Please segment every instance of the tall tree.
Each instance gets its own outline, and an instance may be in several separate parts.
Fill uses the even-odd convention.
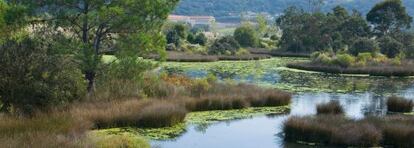
[[[134,50],[135,52],[128,54],[143,54],[156,49],[161,49],[165,46],[159,43],[161,36],[160,30],[164,22],[168,15],[174,8],[179,0],[46,0],[42,1],[20,0],[20,3],[23,2],[34,7],[33,12],[44,22],[51,27],[60,28],[66,31],[72,39],[72,44],[80,45],[74,50],[78,53],[82,69],[88,82],[88,90],[90,93],[93,89],[98,66],[101,61],[101,55],[107,51]]]
[[[401,1],[402,0],[386,0],[382,2],[375,5],[370,11],[367,15],[367,20],[374,25],[375,25],[375,29],[380,35],[384,35],[390,33],[398,32],[402,29],[408,29],[411,27],[410,25],[412,21],[412,17],[408,15],[406,9],[403,5]]]

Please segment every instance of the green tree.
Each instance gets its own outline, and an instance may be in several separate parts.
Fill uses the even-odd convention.
[[[257,31],[260,35],[261,37],[266,33],[268,24],[266,19],[265,16],[260,14],[261,15],[258,15],[256,19],[258,24],[257,29],[259,31]]]
[[[7,39],[0,47],[0,66],[3,68],[0,71],[0,101],[2,105],[1,108],[2,111],[12,111],[12,108],[22,113],[31,113],[36,110],[41,110],[53,106],[60,105],[64,105],[69,102],[82,98],[86,89],[86,84],[81,72],[71,57],[61,54],[57,54],[55,46],[50,44],[41,37],[35,36],[30,38],[27,34],[23,34],[22,37],[10,39]]]
[[[252,26],[248,24],[245,24],[240,27],[237,28],[234,33],[234,37],[242,47],[255,47],[258,45],[259,41],[259,39],[256,31]]]
[[[161,28],[168,15],[174,8],[179,0],[119,0],[115,1],[93,0],[53,0],[37,1],[21,0],[21,2],[34,7],[33,12],[39,15],[36,17],[47,22],[50,27],[61,28],[65,29],[71,36],[74,42],[80,46],[73,50],[80,54],[78,56],[81,63],[81,67],[86,79],[88,80],[88,92],[93,91],[96,76],[98,67],[101,61],[101,56],[105,51],[120,50],[127,50],[139,48],[140,52],[134,53],[135,55],[148,53],[154,50],[164,49],[165,45],[159,44],[142,44],[145,45],[154,45],[150,47],[144,47],[135,43],[147,43],[151,42],[156,43],[159,38]],[[129,46],[122,46],[124,49],[116,48],[117,44],[121,44],[121,42],[128,42]],[[146,39],[146,41],[138,42],[133,39]],[[67,44],[74,44],[73,42]]]
[[[396,57],[400,54],[404,52],[404,45],[398,41],[393,38],[389,36],[384,36],[378,40],[381,53],[385,55],[390,58],[394,58]]]
[[[204,46],[206,45],[208,40],[204,33],[201,33],[197,34],[197,35],[195,39],[194,38],[194,43],[197,44]]]
[[[377,41],[372,39],[366,38],[360,38],[356,40],[352,46],[349,51],[349,53],[355,56],[358,56],[359,53],[368,53],[366,52],[373,53],[377,53],[380,49],[380,48]]]
[[[408,15],[406,9],[403,5],[401,1],[402,0],[386,0],[382,2],[377,4],[371,9],[367,15],[367,20],[374,25],[375,25],[375,29],[379,34],[383,35],[400,31],[402,29],[407,29],[411,27],[412,17]]]
[[[235,38],[231,36],[227,36],[216,40],[209,48],[208,53],[212,55],[224,55],[222,54],[229,55],[233,55],[239,50],[240,46],[240,44],[234,39]]]

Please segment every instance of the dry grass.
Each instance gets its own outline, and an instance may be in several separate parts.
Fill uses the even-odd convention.
[[[150,80],[146,79],[146,84],[148,84],[142,92],[148,92],[150,99],[142,99],[135,88],[126,90],[125,95],[119,94],[104,94],[101,99],[97,95],[95,99],[85,100],[81,102],[73,103],[65,108],[54,109],[47,113],[39,113],[30,118],[24,117],[19,118],[15,116],[0,116],[0,145],[6,147],[93,147],[97,144],[87,138],[86,135],[87,130],[95,129],[134,126],[132,127],[154,128],[172,126],[184,121],[187,111],[240,109],[252,106],[274,106],[289,105],[292,94],[272,89],[264,89],[251,85],[238,85],[218,83],[206,80],[193,80],[183,77],[172,78],[159,80],[154,79]],[[124,97],[126,98],[110,98],[115,96]]]
[[[311,117],[292,117],[287,120],[284,125],[285,139],[287,141],[302,141],[323,144],[339,146],[373,147],[382,145],[383,146],[389,146],[407,148],[414,147],[414,117],[406,116],[390,116],[381,118],[375,117],[370,117],[359,121],[348,119],[344,116],[326,115],[321,116]]]
[[[414,103],[412,100],[408,100],[404,98],[393,96],[391,97],[389,97],[387,101],[387,105],[388,111],[393,112],[411,112],[413,111]]]
[[[330,102],[325,104],[321,104],[317,105],[317,113],[318,115],[325,114],[331,114],[333,115],[344,114],[344,110],[340,104],[339,101],[330,101]]]
[[[187,113],[187,110],[182,106],[175,104],[162,101],[160,102],[153,103],[146,107],[142,110],[138,119],[137,126],[142,127],[152,127],[150,128],[168,127],[173,126],[184,121],[184,119]]]

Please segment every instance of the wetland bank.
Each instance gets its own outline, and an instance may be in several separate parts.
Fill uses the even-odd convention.
[[[274,58],[258,61],[225,61],[206,63],[190,63],[168,62],[163,65],[162,71],[168,71],[168,73],[177,73],[186,75],[192,78],[201,78],[208,77],[208,73],[216,73],[222,83],[248,83],[258,85],[262,87],[283,89],[294,93],[288,112],[280,114],[273,114],[273,112],[267,112],[235,120],[216,121],[210,124],[202,124],[195,122],[191,118],[186,120],[186,126],[182,128],[184,132],[172,137],[166,138],[153,138],[150,143],[155,147],[177,148],[180,147],[230,147],[235,146],[248,148],[256,146],[265,147],[307,147],[293,143],[289,143],[284,142],[283,133],[283,123],[291,116],[299,116],[316,115],[316,106],[322,103],[326,103],[332,100],[339,101],[344,108],[345,116],[356,120],[371,116],[383,116],[387,115],[387,110],[386,103],[389,96],[396,95],[411,98],[414,96],[414,79],[409,77],[401,78],[373,77],[365,75],[347,75],[327,74],[314,72],[302,71],[286,68],[286,63],[293,61],[305,61],[308,59],[302,58]],[[208,118],[211,115],[214,120],[215,114],[206,112],[204,117]],[[214,111],[220,114],[221,111]]]

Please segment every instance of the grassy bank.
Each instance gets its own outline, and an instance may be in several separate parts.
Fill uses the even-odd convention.
[[[311,71],[323,72],[327,73],[340,74],[366,74],[372,76],[381,76],[392,77],[390,76],[401,77],[414,76],[414,70],[411,65],[391,66],[387,66],[381,65],[375,66],[353,67],[330,66],[326,65],[311,63],[291,63],[286,66],[290,68],[297,69]]]
[[[118,98],[101,100],[97,99],[81,101],[70,105],[64,108],[51,109],[48,113],[37,113],[30,117],[20,117],[16,115],[4,115],[0,116],[0,145],[8,147],[112,147],[116,146],[137,147],[148,147],[148,144],[143,139],[137,141],[129,135],[121,134],[101,134],[94,132],[89,132],[101,129],[124,127],[137,127],[142,129],[140,133],[148,133],[158,134],[156,130],[167,133],[163,135],[168,135],[176,131],[183,128],[182,124],[185,123],[188,113],[196,111],[227,110],[239,109],[244,111],[251,107],[284,106],[290,104],[291,94],[273,89],[266,89],[251,85],[218,83],[210,79],[194,80],[181,76],[164,76],[156,84],[154,81],[146,83],[143,89],[148,96],[143,98]],[[199,123],[202,118],[192,115],[192,119],[197,118]],[[169,131],[160,130],[164,128],[170,128]]]
[[[267,59],[272,57],[271,55],[265,54],[254,54],[234,55],[205,55],[193,53],[179,52],[177,52],[169,51],[165,60],[171,62],[205,62],[226,61],[241,61],[258,60]],[[155,55],[151,55],[146,58],[153,59],[159,59],[159,56]]]

